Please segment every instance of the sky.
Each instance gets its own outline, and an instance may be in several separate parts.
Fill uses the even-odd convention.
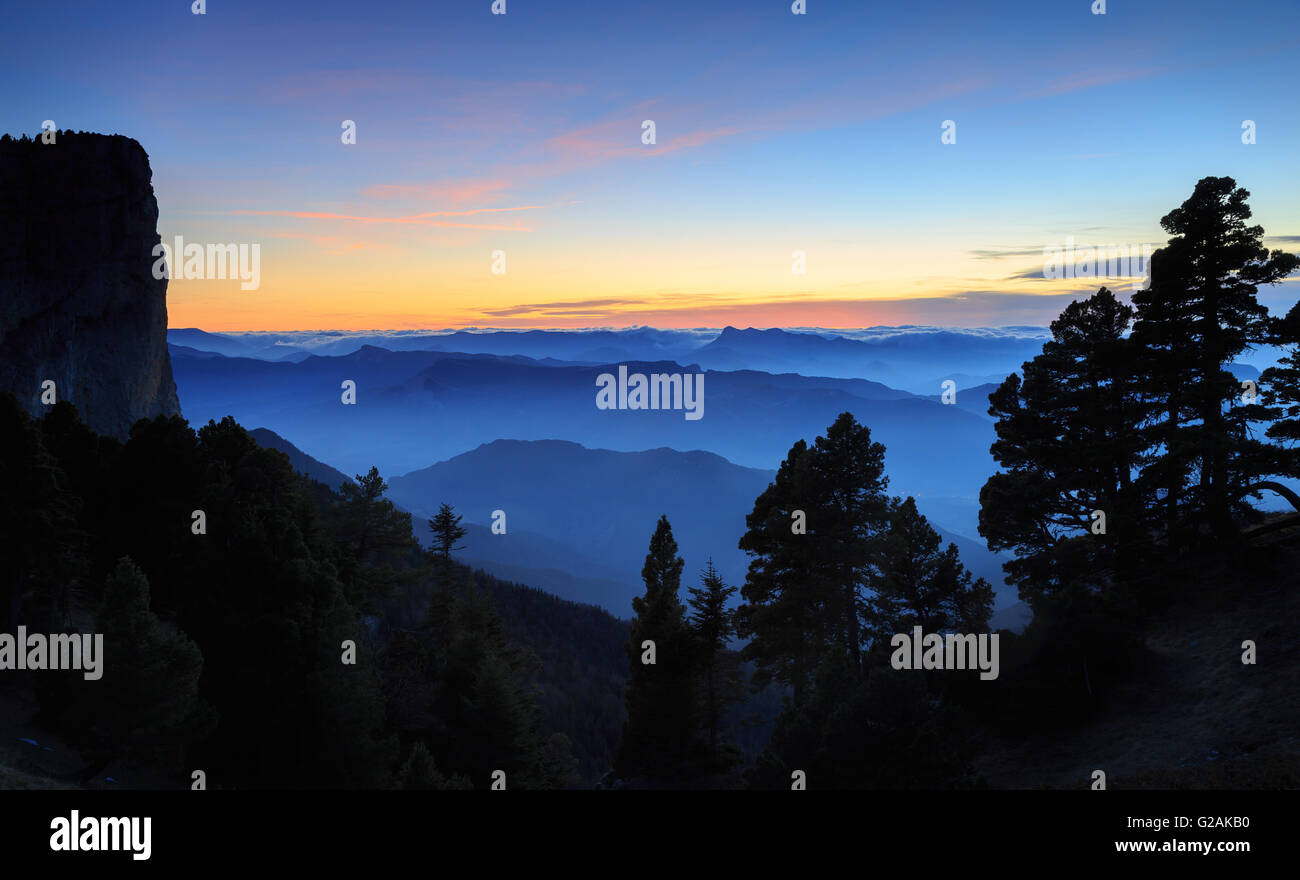
[[[1205,176],[1230,176],[1247,189],[1269,246],[1300,251],[1300,4],[1292,0],[1109,2],[1100,16],[1091,0],[878,3],[808,0],[802,16],[782,1],[629,3],[505,0],[505,15],[492,14],[493,2],[207,2],[202,16],[184,1],[119,3],[5,0],[0,59],[0,131],[35,136],[46,119],[63,129],[125,134],[150,154],[162,241],[259,245],[259,287],[244,291],[236,280],[172,278],[168,293],[170,325],[216,331],[473,327],[994,326],[1049,323],[1069,294],[1088,295],[1103,283],[1125,293],[1137,279],[1043,278],[1044,248],[1091,245],[1158,246],[1167,239],[1158,222]],[[1264,297],[1274,309],[1295,303],[1300,287],[1293,279]],[[1255,143],[1243,143],[1244,121],[1254,122]],[[342,142],[347,120],[355,122],[355,143]]]

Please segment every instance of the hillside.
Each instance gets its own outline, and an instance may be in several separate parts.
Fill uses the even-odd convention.
[[[1300,660],[1294,622],[1300,618],[1300,525],[1269,540],[1275,555],[1250,576],[1211,566],[1188,578],[1180,601],[1149,626],[1144,639],[1145,652],[1132,676],[1110,689],[1099,689],[1091,699],[1094,704],[1083,722],[1039,732],[1016,742],[987,737],[977,767],[993,788],[1089,788],[1093,769],[1105,770],[1109,788],[1300,788]],[[1258,650],[1257,666],[1242,664],[1242,641],[1254,640]]]
[[[286,454],[289,458],[294,470],[335,490],[339,488],[345,481],[352,478],[303,452],[293,444],[274,432],[264,428],[257,428],[249,431],[249,435],[264,447],[278,450]]]
[[[549,730],[564,734],[571,740],[582,784],[590,787],[610,768],[625,717],[624,693],[628,660],[623,648],[628,636],[628,625],[602,609],[561,599],[542,590],[502,580],[480,571],[475,573],[476,583],[490,594],[512,640],[530,647],[541,663],[532,682],[540,691],[539,701]]]
[[[619,615],[629,614],[632,596],[642,592],[640,572],[649,536],[659,515],[669,516],[686,563],[684,582],[692,585],[710,557],[728,584],[743,583],[749,559],[737,546],[756,498],[775,476],[773,471],[739,466],[718,455],[701,451],[684,452],[663,448],[628,453],[594,448],[563,440],[497,440],[431,466],[389,480],[389,498],[414,514],[420,527],[444,502],[452,505],[472,525],[463,558],[484,565],[502,577],[527,581],[573,599],[599,604]],[[1000,558],[981,543],[936,525],[945,543],[956,543],[965,565],[999,591],[999,608],[1016,600],[1003,584]],[[497,536],[487,531],[493,509],[507,513],[507,532]],[[528,569],[566,572],[573,580],[529,580]],[[556,515],[554,499],[564,499],[563,513]]]
[[[1300,688],[1300,646],[1290,622],[1300,618],[1300,529],[1280,535],[1281,548],[1267,568],[1241,580],[1224,571],[1207,570],[1167,614],[1147,628],[1145,660],[1128,680],[1097,694],[1090,716],[1082,723],[1052,727],[1022,738],[1002,739],[986,730],[977,740],[982,750],[975,767],[992,788],[1088,788],[1093,769],[1106,770],[1109,788],[1300,788],[1300,708],[1293,696]],[[475,580],[492,595],[512,639],[529,645],[542,663],[534,679],[549,728],[573,740],[584,783],[590,783],[606,768],[622,722],[625,624],[600,609],[574,603],[478,572]],[[0,713],[0,789],[71,787],[68,777],[81,762],[64,748],[48,752],[20,740],[27,737],[45,745],[48,737],[34,720],[32,704],[23,709],[9,699]],[[1241,665],[1241,640],[1254,639],[1259,647],[1259,666]]]

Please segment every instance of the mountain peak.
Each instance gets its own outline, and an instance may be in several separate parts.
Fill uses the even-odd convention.
[[[743,330],[729,325],[718,335],[717,340],[741,338],[774,338],[794,335],[785,330],[778,328],[759,329],[752,327],[748,327]]]

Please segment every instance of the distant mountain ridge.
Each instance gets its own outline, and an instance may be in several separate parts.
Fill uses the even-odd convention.
[[[747,561],[736,546],[750,508],[795,439],[814,440],[841,411],[853,412],[885,446],[890,494],[913,495],[946,541],[956,543],[970,569],[1000,588],[999,607],[1013,600],[1003,585],[1000,557],[985,548],[976,531],[979,487],[995,467],[987,451],[994,436],[983,389],[961,389],[954,407],[869,380],[743,370],[705,372],[705,418],[696,424],[671,411],[599,411],[595,405],[595,376],[618,365],[580,365],[521,356],[389,349],[366,345],[342,357],[309,355],[296,362],[212,355],[174,343],[176,370],[187,412],[197,423],[230,414],[245,424],[260,424],[300,470],[332,486],[377,464],[390,484],[390,498],[415,514],[416,531],[427,541],[426,520],[443,500],[455,505],[470,529],[460,558],[501,576],[627,615],[631,596],[640,593],[640,563],[655,519],[666,512],[677,527],[690,574],[712,556],[731,583],[743,582]],[[630,361],[629,371],[698,371],[693,363]],[[493,510],[507,511],[508,535],[492,535],[488,528]],[[357,384],[356,405],[343,405],[339,391],[348,378]],[[557,513],[555,498],[573,502]],[[312,455],[282,439],[289,435]]]
[[[368,344],[394,351],[416,350],[523,356],[585,365],[637,361],[671,360],[686,363],[696,361],[713,370],[749,370],[871,380],[918,394],[934,393],[933,374],[980,376],[980,382],[1003,378],[1038,351],[1047,329],[1024,327],[969,329],[922,327],[883,327],[864,330],[768,329],[727,327],[719,331],[634,328],[619,330],[578,330],[474,331],[395,333],[308,332],[213,334],[187,327],[173,331],[168,337],[174,343],[233,356],[257,357],[268,360],[299,359],[306,353],[342,357]]]
[[[399,507],[412,513],[416,534],[426,545],[431,538],[427,523],[442,502],[453,504],[467,532],[456,558],[499,577],[542,589],[569,600],[598,605],[624,617],[630,612],[630,597],[641,594],[640,566],[658,515],[668,514],[687,564],[683,582],[689,585],[710,556],[730,584],[743,584],[749,560],[736,546],[754,501],[774,476],[774,472],[740,467],[713,453],[658,449],[630,453],[588,448],[568,441],[498,441],[389,481],[388,497]],[[975,542],[932,521],[945,543],[956,543],[965,564],[999,590],[999,608],[1015,600],[1003,583],[999,557]],[[335,489],[348,477],[271,431],[260,428],[249,432],[261,445],[285,452],[296,470]],[[494,510],[506,512],[506,535],[492,534],[490,527]],[[564,508],[557,513],[555,499],[559,497]]]
[[[793,372],[839,377],[866,377],[915,393],[928,394],[938,390],[929,385],[930,377],[939,372],[1006,375],[1041,350],[1042,339],[1010,335],[992,336],[952,330],[900,333],[869,340],[775,329],[759,330],[752,328],[742,330],[728,326],[712,341],[693,353],[704,366],[715,369],[737,369],[743,367],[771,372]]]
[[[890,473],[898,492],[973,499],[993,466],[987,452],[994,436],[988,419],[868,381],[746,371],[706,371],[703,419],[691,422],[675,411],[601,411],[595,405],[596,377],[620,365],[581,366],[546,364],[525,357],[395,351],[366,347],[342,358],[309,357],[298,363],[237,358],[216,359],[176,352],[175,371],[187,414],[198,422],[231,414],[244,424],[257,424],[291,437],[343,469],[359,473],[376,463],[384,473],[405,473],[497,439],[566,439],[594,447],[630,451],[659,447],[711,450],[742,466],[774,468],[796,439],[811,440],[844,411],[853,412],[890,451]],[[628,371],[690,371],[694,365],[669,362],[627,362]],[[357,383],[356,406],[343,406],[340,390],[345,379]]]
[[[276,449],[286,454],[289,458],[294,470],[328,486],[336,491],[345,481],[352,479],[336,469],[308,455],[279,435],[265,428],[255,428],[248,432],[258,444],[266,448]]]
[[[484,534],[465,555],[508,565],[526,565],[531,557],[515,534],[543,537],[555,549],[569,548],[575,556],[592,560],[626,589],[622,595],[581,598],[627,615],[631,598],[642,591],[639,572],[657,517],[667,514],[686,565],[682,582],[693,585],[709,557],[731,585],[743,583],[749,559],[737,546],[755,500],[776,475],[774,471],[741,467],[713,453],[655,449],[632,453],[588,448],[574,442],[498,440],[434,465],[389,480],[389,497],[422,519],[432,515],[439,503],[446,502],[486,533],[495,510],[505,512],[506,535]],[[945,543],[956,543],[965,563],[999,590],[999,605],[1015,601],[1002,582],[1001,559],[981,545],[934,523]],[[566,565],[560,560],[559,568],[581,575],[583,562]]]
[[[516,528],[508,542],[502,542],[484,526],[466,519],[463,525],[467,532],[456,555],[461,562],[505,580],[543,590],[566,600],[609,608],[609,597],[631,594],[636,580],[584,556],[574,548]],[[337,490],[345,481],[355,479],[305,453],[283,437],[265,428],[257,428],[248,432],[261,446],[279,450],[287,455],[295,471]],[[413,515],[412,524],[416,537],[426,546],[431,545],[432,535],[427,522],[431,514]],[[397,508],[410,512],[406,506],[396,503]]]

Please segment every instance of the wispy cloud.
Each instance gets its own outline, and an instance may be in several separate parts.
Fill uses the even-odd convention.
[[[923,324],[939,327],[1047,326],[1073,300],[1089,297],[1096,288],[1054,294],[1016,294],[990,290],[961,291],[941,296],[910,298],[854,299],[783,298],[759,302],[745,301],[740,294],[697,295],[682,292],[638,299],[596,299],[565,303],[525,304],[473,313],[496,321],[509,320],[512,327],[574,326],[580,320],[586,326],[596,322],[609,327],[645,325],[663,327],[686,327],[738,325],[784,327],[816,325],[825,328]]]
[[[532,231],[527,227],[467,223],[433,219],[443,217],[458,217],[492,213],[537,210],[542,206],[529,206],[503,208],[481,208],[462,211],[445,211],[429,212],[407,216],[383,217],[344,214],[329,212],[303,211],[235,210],[221,213],[235,215],[289,217],[299,219],[343,221],[370,224],[391,224],[504,231]]]
[[[983,260],[998,259],[1013,257],[1036,256],[1042,256],[1044,252],[1043,246],[1031,247],[993,248],[968,250],[966,254]]]
[[[642,112],[565,132],[547,141],[547,147],[561,155],[571,154],[593,162],[623,157],[642,157],[660,155],[701,146],[715,140],[740,133],[740,128],[728,126],[690,131],[675,135],[667,125],[656,124],[656,143],[652,145],[641,144],[642,123],[651,111],[646,107]]]
[[[1146,67],[1114,68],[1092,71],[1079,71],[1055,78],[1039,88],[1021,92],[1017,97],[1023,100],[1058,96],[1081,90],[1090,89],[1122,82],[1151,77],[1169,72],[1166,68],[1158,66],[1144,66]]]
[[[481,313],[495,317],[512,317],[525,314],[575,315],[582,314],[605,314],[611,306],[643,305],[648,301],[644,299],[591,299],[579,301],[535,303],[498,308],[483,309]]]
[[[1006,280],[1046,280],[1042,266],[1016,273],[1006,277]]]
[[[426,183],[400,183],[371,185],[361,189],[361,195],[368,198],[385,199],[397,199],[401,198],[418,199],[458,206],[481,201],[502,195],[510,189],[509,181],[502,179],[479,179],[467,178]]]
[[[354,239],[337,236],[290,232],[286,231],[276,231],[268,233],[269,237],[295,240],[308,241],[322,248],[324,252],[330,255],[340,255],[364,251],[399,252],[399,249],[387,243],[370,241],[358,241]]]

